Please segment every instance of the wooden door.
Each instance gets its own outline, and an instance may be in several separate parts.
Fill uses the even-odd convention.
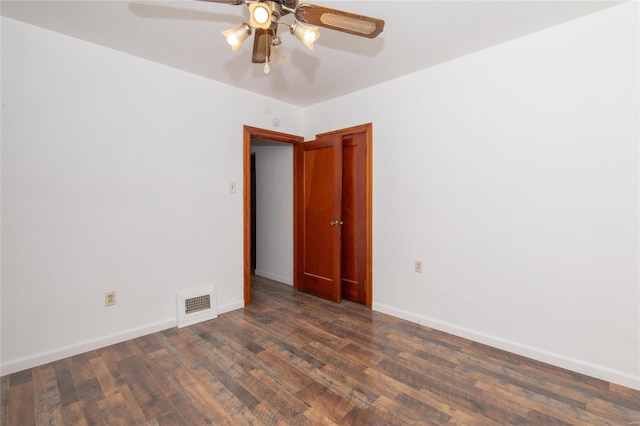
[[[294,146],[295,162],[295,186],[296,200],[295,213],[297,246],[300,250],[294,266],[296,287],[302,291],[337,302],[341,302],[341,239],[342,147],[342,138],[335,135]]]
[[[366,138],[365,131],[350,135],[342,136],[343,155],[342,192],[342,226],[341,275],[342,297],[361,304],[366,304]]]

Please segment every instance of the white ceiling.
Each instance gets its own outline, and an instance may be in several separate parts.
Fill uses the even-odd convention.
[[[384,32],[376,39],[363,38],[321,28],[321,36],[312,52],[290,34],[280,34],[290,62],[266,75],[263,66],[251,63],[252,40],[248,40],[236,53],[231,51],[220,33],[248,19],[247,7],[188,0],[174,1],[10,1],[2,0],[0,8],[2,15],[104,46],[295,105],[308,106],[399,77],[412,72],[601,10],[619,3],[612,1],[389,1],[308,1],[317,4],[386,20]],[[293,17],[289,15],[282,19],[290,23]]]

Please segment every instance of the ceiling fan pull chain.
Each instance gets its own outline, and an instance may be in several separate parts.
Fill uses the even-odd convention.
[[[263,69],[265,74],[269,74],[270,70],[269,61],[269,50],[270,38],[267,34],[267,36],[265,36],[265,64],[264,69]]]

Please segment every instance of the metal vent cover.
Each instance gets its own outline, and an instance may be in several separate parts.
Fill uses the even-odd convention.
[[[205,295],[190,298],[185,300],[185,314],[189,315],[194,313],[209,309],[211,308],[211,298],[209,294]]]
[[[203,286],[177,292],[177,324],[179,328],[212,319],[217,318],[217,309],[215,301],[215,288],[208,286]]]

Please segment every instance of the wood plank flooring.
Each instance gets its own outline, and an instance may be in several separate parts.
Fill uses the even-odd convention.
[[[336,304],[294,291],[291,287],[256,276],[252,289],[253,304],[247,308],[220,315],[217,319],[182,329],[171,329],[6,376],[1,378],[1,425],[245,425],[335,425],[445,425],[524,424],[557,425],[640,425],[640,392],[577,374],[378,313],[351,302]]]

